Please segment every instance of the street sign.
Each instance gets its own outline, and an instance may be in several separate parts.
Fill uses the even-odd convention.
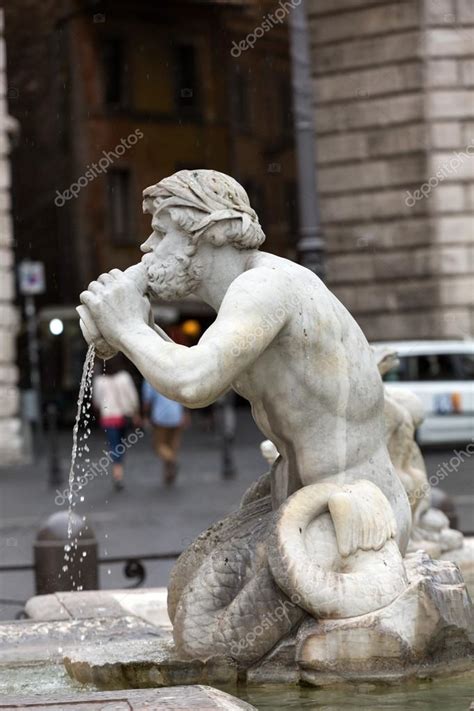
[[[20,263],[18,268],[19,280],[19,290],[22,295],[36,295],[44,293],[46,287],[45,278],[44,263],[37,261],[31,261],[25,260]]]

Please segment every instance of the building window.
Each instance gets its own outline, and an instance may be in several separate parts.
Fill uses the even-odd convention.
[[[178,110],[195,112],[198,108],[199,97],[198,92],[197,63],[197,56],[196,48],[192,45],[181,45],[176,48],[175,53],[176,89],[176,103]]]
[[[110,106],[123,106],[125,103],[125,78],[127,69],[127,65],[125,59],[125,51],[124,42],[118,38],[109,38],[104,41],[102,52],[103,58],[104,80],[104,99],[106,104]]]
[[[108,199],[110,226],[110,233],[111,241],[117,245],[128,245],[136,242],[131,232],[130,207],[130,186],[131,182],[130,177],[130,171],[127,169],[112,169],[107,172],[108,188]]]

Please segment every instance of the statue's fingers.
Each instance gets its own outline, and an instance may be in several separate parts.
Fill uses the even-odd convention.
[[[80,318],[80,323],[83,323],[91,337],[93,341],[102,337],[96,325],[92,315],[89,309],[83,304],[75,308]]]
[[[111,283],[115,280],[114,279],[112,275],[108,273],[103,273],[98,277],[97,282],[104,285]]]
[[[88,291],[93,293],[97,293],[101,291],[103,285],[97,281],[92,281],[88,286]]]
[[[96,306],[97,302],[97,300],[95,296],[91,291],[87,290],[84,290],[80,295],[80,299],[81,303],[82,303],[90,309],[92,309]]]
[[[80,319],[79,323],[82,334],[88,345],[90,345],[94,342],[94,338],[84,322]]]
[[[119,269],[115,268],[111,270],[110,269],[109,275],[115,279],[115,278],[119,278],[123,276],[123,272]]]

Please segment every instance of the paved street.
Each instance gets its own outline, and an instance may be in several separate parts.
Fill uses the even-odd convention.
[[[234,480],[224,480],[220,475],[220,459],[219,442],[214,434],[206,432],[199,414],[193,413],[193,425],[185,432],[180,473],[174,488],[168,490],[162,486],[159,463],[152,452],[150,436],[146,436],[128,451],[126,466],[126,489],[118,494],[112,489],[109,476],[98,476],[83,489],[84,502],[79,503],[76,512],[86,515],[94,530],[99,543],[100,557],[155,554],[161,552],[181,551],[199,532],[237,506],[243,491],[267,468],[257,446],[262,438],[255,426],[247,409],[240,409],[235,450],[238,474]],[[33,542],[38,528],[45,517],[59,509],[55,501],[57,492],[48,488],[48,462],[44,458],[39,464],[12,468],[0,469],[2,487],[0,533],[0,565],[31,563]],[[464,456],[464,462],[444,479],[442,487],[454,497],[460,516],[461,528],[474,532],[474,495],[472,463]],[[0,597],[25,600],[35,593],[32,572],[2,574]],[[123,565],[100,565],[100,584],[102,588],[116,588],[131,584],[122,574]],[[165,585],[172,562],[147,562],[147,585]],[[452,449],[429,451],[426,458],[430,476],[455,455]],[[61,466],[65,480],[59,491],[65,489],[70,457],[71,433],[64,431],[60,437]],[[106,443],[100,431],[95,431],[90,440],[92,462],[98,460]],[[0,604],[0,618],[8,619],[18,611],[18,606]]]

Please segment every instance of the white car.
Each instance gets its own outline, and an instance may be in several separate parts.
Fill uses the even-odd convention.
[[[410,389],[420,398],[425,409],[426,417],[417,434],[417,438],[420,444],[466,443],[474,440],[474,340],[458,341],[410,341],[388,342],[372,344],[376,348],[392,349],[398,353],[400,364],[384,376],[384,381],[390,389],[401,388]]]

